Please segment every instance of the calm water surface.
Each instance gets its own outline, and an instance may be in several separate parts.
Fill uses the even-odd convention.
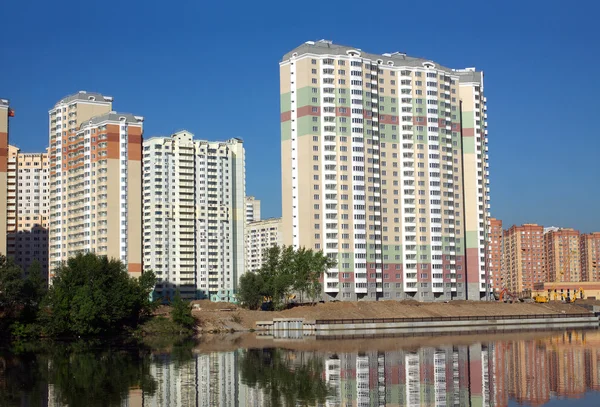
[[[600,331],[569,331],[503,336],[497,341],[480,341],[459,337],[423,338],[421,348],[418,340],[401,338],[366,341],[310,340],[282,343],[282,348],[236,349],[234,344],[231,351],[211,351],[211,346],[193,343],[161,346],[162,350],[144,346],[116,346],[94,343],[23,345],[0,351],[0,406],[306,406],[508,406],[522,404],[536,406],[600,406],[600,339]]]

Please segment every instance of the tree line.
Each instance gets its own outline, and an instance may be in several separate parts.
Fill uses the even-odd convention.
[[[98,336],[120,334],[133,331],[150,318],[158,303],[152,300],[151,293],[157,281],[153,272],[145,272],[138,278],[130,277],[124,264],[120,261],[89,253],[70,258],[57,270],[49,288],[41,275],[39,264],[32,266],[24,279],[23,270],[6,257],[0,255],[0,332],[15,337],[53,337]],[[171,321],[179,328],[189,329],[195,325],[189,305],[176,296],[173,304]]]
[[[263,303],[271,303],[274,309],[283,309],[294,295],[301,301],[308,299],[313,302],[320,296],[322,287],[319,278],[329,269],[336,265],[336,261],[329,258],[321,251],[314,251],[310,249],[301,248],[296,250],[291,246],[273,246],[265,251],[265,255],[262,267],[256,272],[247,272],[240,279],[240,284],[238,294],[238,300],[242,306],[254,310],[260,308]]]

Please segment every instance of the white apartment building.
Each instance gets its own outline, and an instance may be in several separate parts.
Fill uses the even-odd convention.
[[[245,198],[246,212],[246,222],[250,222],[259,221],[261,218],[261,201],[257,199],[253,196],[248,196]]]
[[[234,301],[239,279],[244,272],[245,186],[245,161],[242,140],[233,138],[224,142],[212,142],[193,139],[193,134],[184,130],[167,137],[154,137],[143,142],[143,238],[144,270],[153,270],[157,277],[156,295],[169,300],[178,288],[182,297],[188,299],[208,298],[212,301]]]
[[[246,226],[246,271],[256,272],[261,268],[266,250],[275,245],[279,246],[283,246],[282,227],[282,218],[270,218],[268,219],[248,223]]]

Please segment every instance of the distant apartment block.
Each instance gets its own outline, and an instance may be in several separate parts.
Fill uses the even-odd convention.
[[[580,262],[581,268],[581,276],[583,281],[596,282],[600,282],[600,232],[594,232],[596,233],[582,234],[580,237],[580,254],[581,258]]]
[[[265,251],[274,246],[282,246],[282,218],[272,218],[248,223],[246,226],[246,271],[256,272],[261,268],[265,257]]]
[[[13,114],[9,106],[9,100],[7,99],[0,98],[0,255],[7,255],[7,228],[8,224],[7,201],[7,196],[9,191],[7,182],[8,174],[8,167],[9,117]]]
[[[391,299],[415,299],[421,301],[461,299],[478,300],[486,298],[491,288],[487,284],[485,247],[488,239],[489,189],[487,118],[483,73],[472,68],[450,69],[428,59],[415,58],[399,52],[375,54],[323,40],[307,42],[285,54],[280,64],[283,244],[320,250],[338,263],[323,276],[324,300]]]
[[[142,220],[141,191],[141,153],[143,130],[143,117],[112,111],[112,97],[81,91],[60,100],[49,112],[50,125],[49,142],[50,181],[49,226],[50,243],[49,248],[50,274],[63,262],[79,253],[90,252],[121,260],[133,276],[140,276],[142,266],[141,243]]]
[[[244,232],[246,220],[245,191],[245,155],[242,141],[234,138],[223,142],[212,142],[193,139],[193,134],[184,130],[167,137],[154,137],[145,141],[143,147],[143,231],[144,269],[155,271],[157,278],[155,294],[166,299],[172,298],[176,290],[180,290],[182,297],[189,299],[209,298],[213,301],[233,301],[237,291],[239,279],[244,272]]]
[[[246,214],[246,222],[253,222],[261,220],[261,201],[252,196],[248,196],[245,198]]]
[[[568,228],[548,228],[543,236],[545,273],[547,282],[577,282],[582,280],[580,252],[579,231]]]
[[[12,258],[26,273],[32,264],[37,260],[44,278],[48,278],[48,234],[49,184],[49,162],[47,153],[21,153],[16,146],[9,146],[8,171],[8,215],[7,246],[8,256]]]
[[[494,218],[489,218],[489,229],[486,260],[487,262],[488,273],[490,277],[492,287],[494,291],[500,291],[503,287],[502,264],[502,240],[503,236],[502,221]]]
[[[503,232],[503,247],[502,251],[504,272],[504,287],[514,293],[518,294],[526,290],[532,290],[534,284],[544,282],[546,278],[544,267],[544,243],[543,226],[535,224],[525,224],[521,226],[515,225]]]

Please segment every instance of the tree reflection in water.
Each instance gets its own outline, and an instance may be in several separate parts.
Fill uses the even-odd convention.
[[[299,360],[295,360],[296,353],[278,349],[249,349],[243,351],[240,365],[241,379],[243,383],[251,387],[256,387],[264,391],[272,407],[281,406],[307,406],[325,402],[325,400],[330,393],[329,389],[323,377],[323,359],[316,357],[303,357]]]
[[[21,346],[9,351],[0,351],[0,406],[25,405],[35,406],[46,405],[44,401],[51,397],[56,404],[61,405],[94,407],[95,406],[120,406],[132,388],[137,388],[148,394],[153,394],[157,384],[150,374],[150,357],[148,352],[137,347],[114,347],[92,342],[75,342],[71,343],[46,343],[33,346]]]

